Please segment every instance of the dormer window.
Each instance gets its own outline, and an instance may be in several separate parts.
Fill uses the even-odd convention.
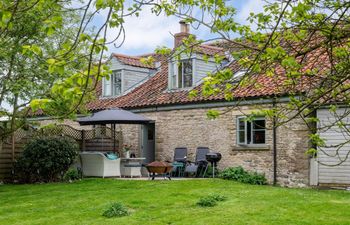
[[[180,88],[184,87],[184,88],[188,87],[192,87],[193,81],[193,75],[192,60],[188,59],[189,60],[184,60],[179,62],[178,69],[178,88]]]
[[[120,69],[115,71],[113,71],[112,75],[111,75],[109,80],[108,80],[105,78],[103,78],[103,96],[105,97],[112,96],[116,96],[121,95],[122,91],[122,78]]]
[[[170,79],[171,89],[186,88],[192,87],[193,85],[193,59],[186,59],[178,62],[172,62],[171,65],[169,72],[170,72]]]

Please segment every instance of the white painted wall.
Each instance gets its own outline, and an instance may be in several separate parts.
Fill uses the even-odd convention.
[[[317,158],[318,164],[318,184],[350,184],[350,143],[345,143],[350,140],[350,134],[344,128],[340,128],[337,124],[333,124],[339,119],[335,119],[342,115],[349,114],[350,109],[342,108],[338,108],[335,114],[330,112],[328,109],[321,109],[317,110],[317,116],[320,120],[317,127],[321,129],[319,132],[320,137],[325,139],[326,143],[326,147],[318,147],[318,154]],[[340,120],[349,126],[347,127],[350,128],[350,115],[346,115],[346,116]],[[336,147],[336,145],[341,145],[343,146]],[[340,165],[336,165],[340,163]]]

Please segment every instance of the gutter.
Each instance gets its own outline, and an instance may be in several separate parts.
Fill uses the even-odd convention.
[[[169,105],[157,106],[153,107],[141,108],[123,108],[123,109],[136,113],[158,112],[163,111],[182,110],[191,109],[195,109],[218,108],[223,107],[242,106],[246,105],[267,104],[273,104],[273,102],[277,103],[285,103],[290,101],[289,97],[279,97],[277,102],[277,98],[266,98],[254,99],[239,101],[222,101],[218,102],[200,103],[185,104]],[[36,116],[27,119],[30,121],[34,121],[45,120],[56,119],[49,116],[45,116]],[[77,114],[77,117],[82,117],[87,115]],[[104,109],[96,110],[91,112],[99,111]]]
[[[144,108],[125,108],[125,109],[135,113],[153,112],[164,111],[178,110],[191,109],[215,108],[221,107],[238,106],[250,105],[261,104],[270,104],[274,102],[276,103],[276,98],[262,99],[256,99],[240,101],[227,101],[221,102],[199,103],[190,104],[174,105],[169,105],[159,106]],[[290,101],[289,97],[280,97],[278,103],[282,103]]]

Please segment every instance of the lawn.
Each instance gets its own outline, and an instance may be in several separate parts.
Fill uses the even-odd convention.
[[[0,185],[0,224],[116,224],[139,225],[176,224],[181,225],[192,224],[205,225],[240,224],[350,224],[350,192],[341,191],[302,189],[291,189],[267,186],[259,186],[247,185],[218,179],[171,181],[134,181],[107,179],[85,179],[85,180],[70,184],[66,183],[27,185]],[[104,218],[101,214],[108,205],[115,201],[121,202],[130,208],[132,212],[130,216],[119,218]],[[196,206],[197,199],[209,193],[218,193],[227,196],[227,200],[211,208],[203,208]]]

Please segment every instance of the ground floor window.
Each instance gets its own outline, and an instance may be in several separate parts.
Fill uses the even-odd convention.
[[[237,118],[237,144],[243,145],[256,144],[265,144],[266,142],[266,136],[265,138],[266,131],[266,127],[265,118],[263,117],[254,118],[253,120],[247,120],[247,117],[243,116]]]

